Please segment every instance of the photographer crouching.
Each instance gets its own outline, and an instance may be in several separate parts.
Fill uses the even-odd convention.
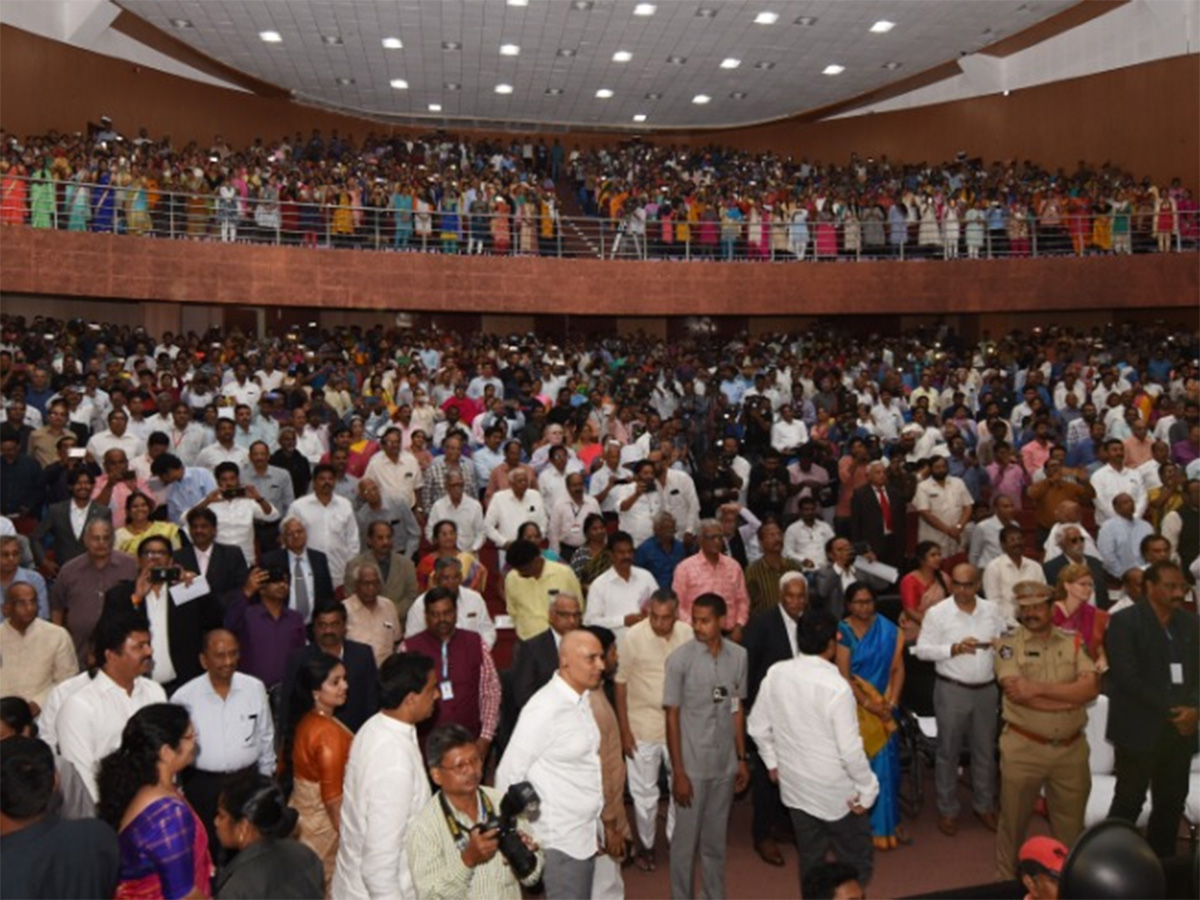
[[[532,886],[540,880],[544,863],[543,855],[518,817],[538,799],[528,782],[514,784],[505,795],[481,785],[483,762],[472,734],[460,725],[437,727],[426,743],[426,761],[432,779],[439,789],[412,823],[407,848],[416,894],[422,898],[489,898],[521,900],[521,885]]]

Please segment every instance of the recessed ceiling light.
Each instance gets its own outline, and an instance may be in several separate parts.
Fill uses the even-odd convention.
[[[456,92],[461,91],[462,87],[460,83],[448,82],[443,85],[446,91],[452,92]]]
[[[647,115],[639,113],[633,116],[633,122],[645,122],[647,119]]]
[[[514,91],[512,85],[503,83],[501,84],[497,84],[494,89],[496,94],[510,94]]]
[[[500,51],[500,55],[511,56],[516,56],[520,54],[520,48],[517,44],[501,44]]]
[[[593,0],[573,0],[572,5],[573,9],[580,11],[590,11],[594,5]]]
[[[655,14],[657,8],[655,4],[649,3],[638,3],[634,9],[634,16],[651,16]]]
[[[736,91],[729,94],[731,99],[739,100],[746,99],[747,93],[743,91]]]
[[[658,100],[662,98],[662,94],[658,92],[650,92],[645,95],[645,99],[652,100]]]
[[[558,87],[551,87],[544,90],[547,95],[557,96],[563,94],[563,89]]]
[[[171,25],[177,28],[191,28],[194,26],[191,20],[180,18],[174,18],[170,20]]]
[[[557,51],[557,57],[567,58],[571,58],[575,56],[577,52],[575,49],[569,48],[562,48]]]
[[[528,5],[528,0],[507,0],[507,5],[517,7],[524,7]]]
[[[632,52],[621,50],[614,53],[612,57],[612,61],[620,63],[629,62],[632,58]]]
[[[776,12],[762,12],[756,15],[754,21],[756,24],[767,25],[775,24],[778,19],[778,15]]]
[[[837,64],[828,64],[823,70],[822,74],[829,75],[837,75],[845,71],[845,67]]]
[[[607,99],[613,97],[613,91],[610,89],[603,88],[596,91],[595,96],[600,99]]]
[[[282,37],[278,31],[260,31],[259,36],[262,41],[269,43],[278,43],[282,42]]]
[[[454,41],[444,41],[441,46],[444,51],[456,51],[461,49],[461,43]]]
[[[776,63],[772,61],[760,61],[755,64],[755,68],[762,70],[770,70],[775,69]]]
[[[399,78],[391,79],[389,83],[392,88],[398,90],[404,90],[408,89],[409,85],[407,81]]]
[[[869,29],[871,33],[881,34],[889,32],[895,27],[895,23],[887,20],[878,20]]]
[[[428,106],[428,110],[431,112],[437,113],[442,111],[442,105],[438,103],[429,103]]]
[[[339,77],[336,79],[336,83],[341,86],[349,86],[355,84],[356,82],[355,78],[345,77]]]
[[[732,58],[725,58],[720,64],[720,68],[725,69],[735,69],[739,67],[741,63],[740,59]]]
[[[402,49],[403,45],[402,40],[396,37],[386,37],[382,39],[382,46],[386,49]]]
[[[817,17],[811,16],[801,16],[794,20],[794,24],[809,27],[815,25],[818,20]]]
[[[702,8],[697,9],[695,15],[697,17],[710,19],[715,17],[717,14],[717,10],[710,8],[700,7]]]
[[[687,58],[682,56],[672,55],[667,58],[667,63],[675,65],[682,65],[687,62]]]
[[[692,102],[699,105],[708,104],[711,100],[711,96],[704,94],[698,94],[693,97]]]
[[[883,64],[882,68],[893,71],[901,67],[903,63],[891,61]]]
[[[339,35],[322,35],[322,41],[323,43],[330,46],[340,46],[344,43],[343,38]]]

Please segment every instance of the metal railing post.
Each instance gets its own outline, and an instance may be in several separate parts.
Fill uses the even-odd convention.
[[[1038,255],[1038,223],[1036,219],[1031,225],[1030,229],[1031,251],[1031,258],[1037,259]]]

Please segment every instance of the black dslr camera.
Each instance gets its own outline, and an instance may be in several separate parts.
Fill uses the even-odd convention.
[[[518,880],[525,880],[537,867],[536,854],[525,845],[517,828],[516,818],[521,814],[534,815],[538,811],[540,799],[534,787],[528,781],[512,784],[502,799],[498,817],[494,812],[476,827],[482,831],[498,830],[499,851],[509,863]]]

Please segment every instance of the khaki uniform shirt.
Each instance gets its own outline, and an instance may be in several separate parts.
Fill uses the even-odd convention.
[[[995,658],[996,680],[1019,676],[1034,682],[1065,684],[1074,682],[1081,672],[1095,673],[1095,665],[1081,641],[1054,626],[1046,639],[1039,639],[1022,626],[998,642]],[[1084,707],[1058,712],[1041,711],[1012,702],[1006,696],[1003,701],[1003,717],[1006,722],[1024,731],[1052,740],[1071,738],[1086,726],[1087,713]]]

